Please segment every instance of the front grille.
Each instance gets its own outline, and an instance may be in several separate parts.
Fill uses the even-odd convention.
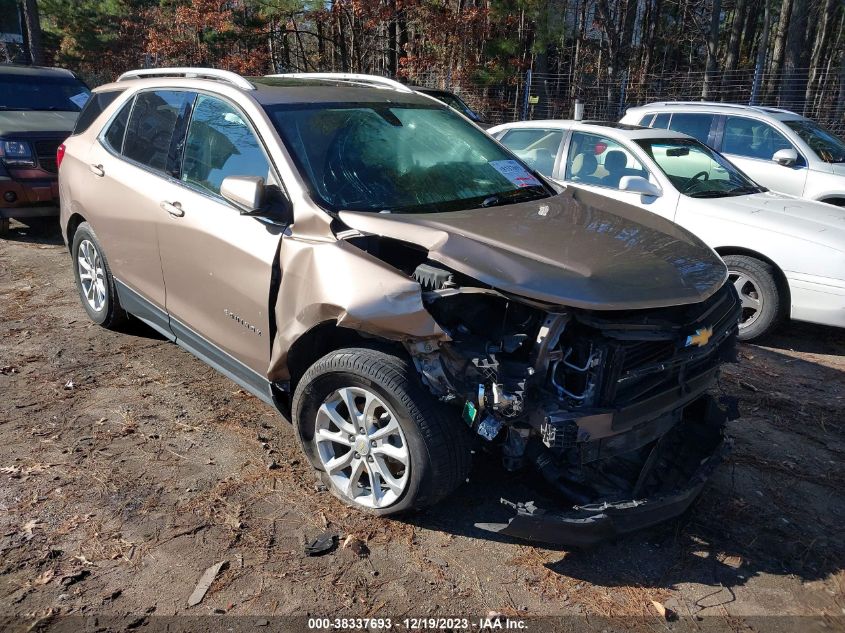
[[[56,151],[62,142],[62,139],[46,139],[44,140],[38,140],[34,142],[34,148],[40,167],[46,171],[53,173],[57,173]]]
[[[656,335],[656,330],[643,330],[639,328],[625,332],[622,339],[610,344],[609,371],[605,373],[599,399],[602,405],[616,407],[634,403],[671,386],[680,384],[710,370],[721,361],[720,349],[732,340],[737,327],[739,304],[732,287],[727,283],[720,291],[704,302],[688,307],[681,315],[678,308],[670,308],[676,323],[684,323],[682,327],[665,331],[662,336]],[[686,346],[686,337],[703,328],[713,328],[712,340],[704,347]],[[649,316],[657,320],[662,315],[653,311]]]

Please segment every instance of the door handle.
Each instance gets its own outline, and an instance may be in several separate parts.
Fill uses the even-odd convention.
[[[171,215],[175,217],[182,217],[185,213],[181,206],[180,202],[174,202],[162,201],[159,206],[166,211]]]
[[[94,165],[94,164],[89,165],[89,170],[95,175],[99,177],[104,177],[104,170],[102,164]]]

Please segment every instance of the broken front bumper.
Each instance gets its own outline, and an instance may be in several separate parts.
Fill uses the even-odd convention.
[[[476,527],[500,534],[527,540],[567,546],[588,546],[669,520],[685,512],[697,497],[718,465],[723,461],[730,449],[730,440],[725,438],[724,431],[728,416],[708,395],[706,405],[700,409],[703,413],[691,418],[686,417],[673,431],[684,437],[686,473],[657,493],[644,498],[603,502],[571,507],[565,510],[549,510],[538,507],[533,501],[515,503],[502,498],[502,503],[516,510],[516,515],[506,523],[475,523]]]

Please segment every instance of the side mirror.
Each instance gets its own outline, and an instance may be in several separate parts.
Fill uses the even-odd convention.
[[[645,178],[640,176],[623,176],[620,180],[619,189],[625,191],[653,197],[659,197],[663,194],[660,188]]]
[[[772,155],[772,160],[777,163],[784,166],[793,166],[798,160],[798,154],[796,150],[791,148],[788,148],[779,150]]]
[[[264,200],[265,181],[262,177],[240,176],[228,176],[222,181],[220,189],[221,196],[238,207],[243,215],[253,214],[262,208]]]

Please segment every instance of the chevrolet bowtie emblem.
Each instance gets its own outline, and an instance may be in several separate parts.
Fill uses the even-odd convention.
[[[707,328],[700,328],[692,335],[687,336],[686,340],[685,347],[694,346],[702,347],[706,346],[713,334],[713,329],[709,327]]]

